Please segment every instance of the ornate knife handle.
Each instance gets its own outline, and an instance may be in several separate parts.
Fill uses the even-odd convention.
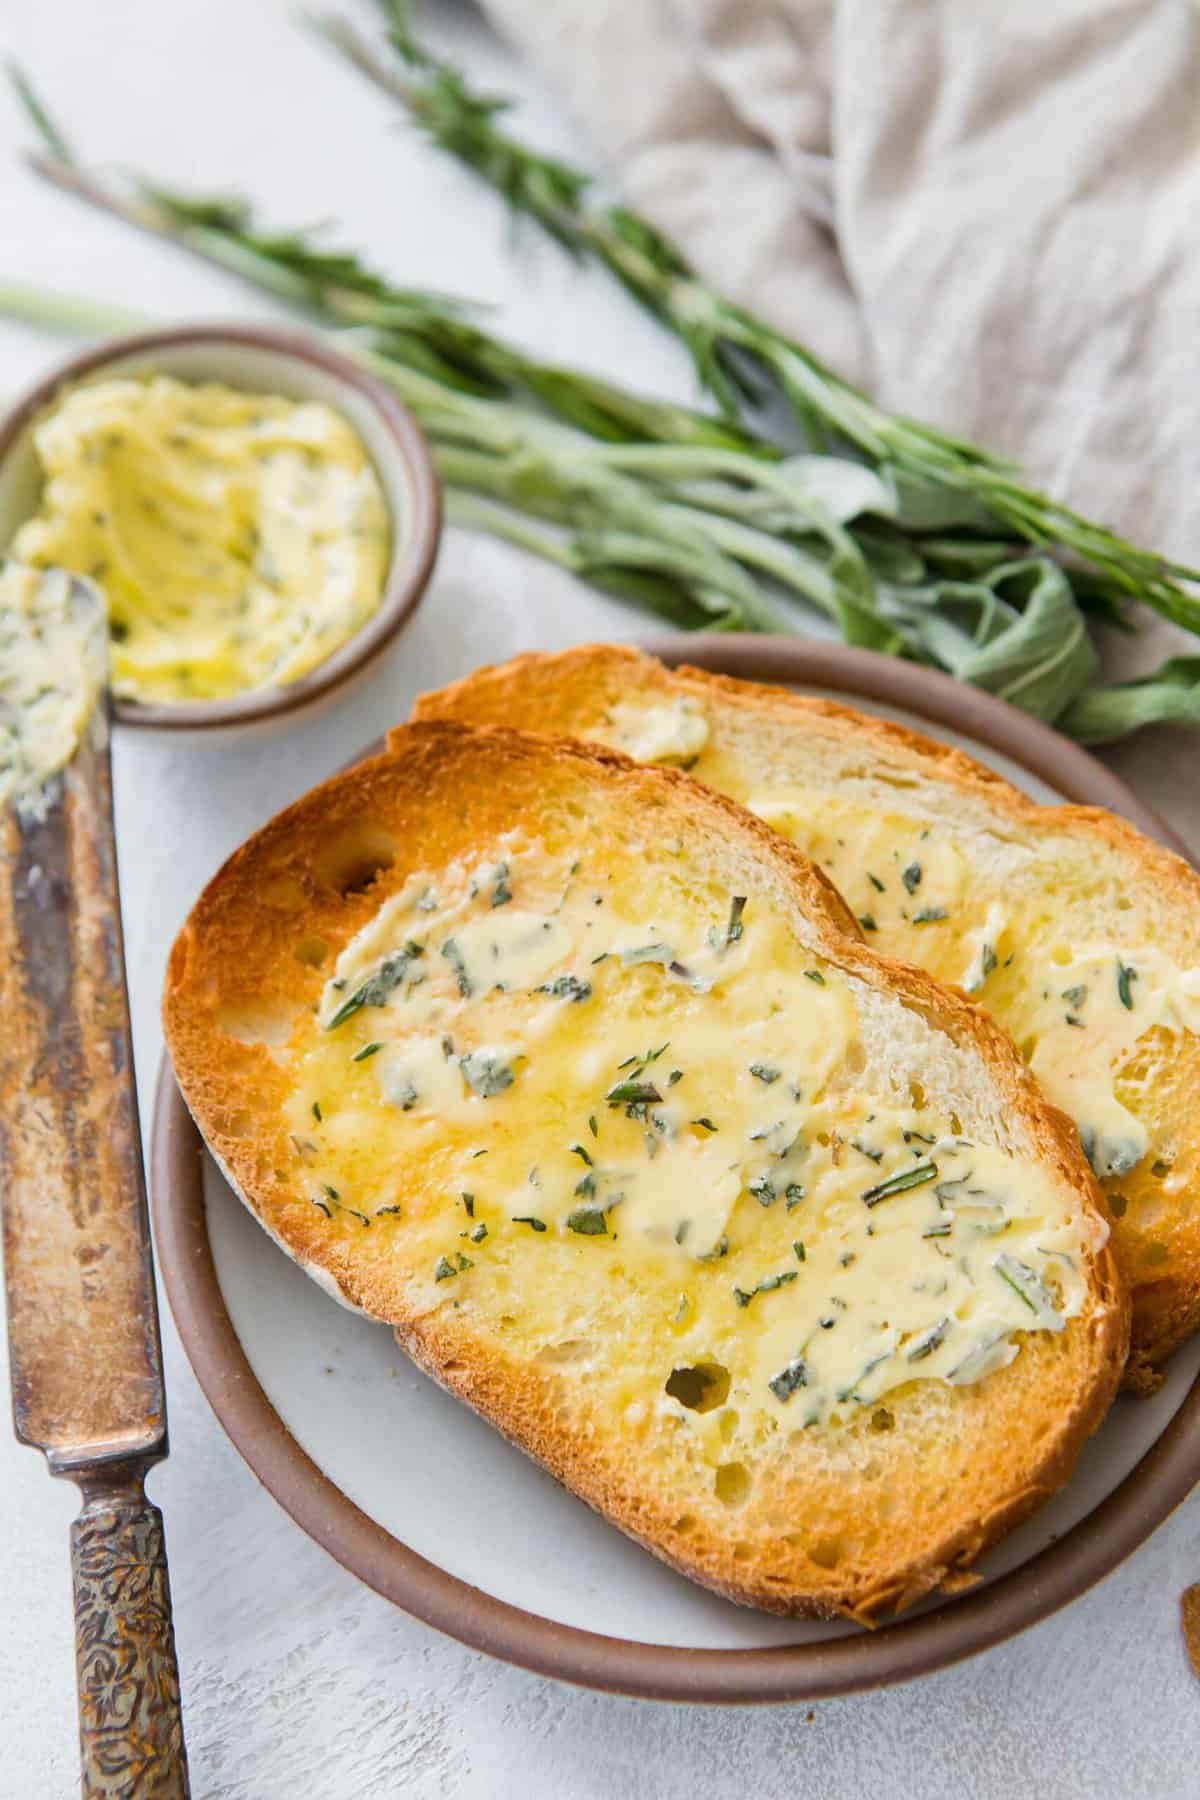
[[[83,1800],[188,1800],[189,1792],[162,1516],[144,1494],[144,1464],[123,1463],[86,1471],[61,1470],[78,1483],[85,1502],[71,1529]]]

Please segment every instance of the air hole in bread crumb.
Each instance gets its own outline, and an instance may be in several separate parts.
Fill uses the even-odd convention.
[[[714,1486],[717,1497],[727,1508],[734,1509],[744,1505],[749,1496],[752,1486],[752,1478],[746,1466],[739,1461],[718,1466],[715,1477]]]
[[[291,1034],[297,1014],[297,1008],[282,1002],[273,1003],[262,1000],[249,1000],[239,1004],[231,1004],[221,1008],[217,1017],[218,1026],[222,1032],[242,1043],[276,1046],[286,1043]]]
[[[870,1427],[873,1431],[882,1432],[891,1431],[894,1427],[894,1416],[888,1408],[880,1407],[873,1412],[870,1423]]]
[[[836,1569],[846,1553],[846,1547],[843,1541],[836,1536],[817,1540],[808,1546],[808,1558],[819,1567],[828,1570]]]
[[[724,1403],[728,1396],[730,1387],[730,1372],[721,1365],[714,1363],[702,1363],[673,1369],[665,1384],[665,1391],[687,1409],[701,1413],[713,1411]]]
[[[536,1359],[539,1364],[551,1366],[567,1366],[581,1363],[590,1359],[594,1353],[595,1346],[590,1340],[568,1340],[544,1346],[538,1353]]]
[[[329,946],[326,940],[318,936],[310,935],[299,940],[293,951],[296,961],[306,967],[319,968],[325,961],[329,953]]]
[[[739,1413],[733,1409],[728,1409],[722,1415],[719,1421],[719,1430],[722,1441],[729,1442],[735,1434],[739,1423]]]
[[[1169,1249],[1165,1243],[1154,1241],[1145,1245],[1141,1254],[1142,1263],[1149,1266],[1159,1266],[1166,1263],[1169,1259]]]
[[[301,882],[291,875],[279,873],[261,878],[256,889],[256,898],[263,903],[279,909],[300,912],[308,902],[306,892]]]
[[[674,1521],[672,1529],[676,1535],[683,1536],[689,1535],[695,1529],[696,1521],[694,1515],[684,1514]]]
[[[926,1093],[922,1083],[914,1079],[909,1082],[909,1093],[910,1105],[916,1110],[922,1110],[926,1103]]]
[[[315,864],[315,873],[322,884],[334,888],[343,898],[366,891],[382,872],[393,867],[397,846],[390,836],[374,828],[357,825],[336,837],[324,847]]]

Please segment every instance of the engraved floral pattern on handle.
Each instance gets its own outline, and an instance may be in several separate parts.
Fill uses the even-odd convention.
[[[161,1512],[140,1493],[140,1480],[134,1493],[107,1492],[86,1498],[84,1509],[72,1524],[71,1543],[76,1615],[76,1645],[83,1797],[93,1800],[188,1800],[189,1786],[183,1741],[168,1578]]]

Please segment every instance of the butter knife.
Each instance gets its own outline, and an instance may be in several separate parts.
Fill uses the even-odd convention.
[[[79,744],[66,766],[0,808],[0,1200],[14,1419],[18,1440],[44,1451],[51,1473],[77,1482],[83,1505],[71,1528],[82,1785],[87,1800],[138,1796],[176,1800],[189,1794],[162,1517],[143,1491],[145,1472],[167,1454],[165,1399],[128,1012],[112,818],[107,692],[102,672],[81,699]],[[106,625],[102,600],[92,585],[55,571],[92,669],[106,667]]]

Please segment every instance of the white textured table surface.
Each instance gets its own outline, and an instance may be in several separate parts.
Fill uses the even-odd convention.
[[[300,1534],[244,1467],[209,1411],[163,1313],[173,1457],[151,1480],[166,1515],[194,1792],[205,1800],[376,1800],[395,1795],[597,1800],[794,1795],[1061,1800],[1134,1794],[1170,1800],[1200,1788],[1200,1692],[1186,1665],[1178,1630],[1178,1594],[1200,1575],[1200,1500],[1185,1505],[1126,1566],[1081,1601],[1011,1644],[919,1684],[815,1707],[767,1710],[665,1707],[593,1696],[543,1681],[457,1647],[373,1596]],[[493,298],[504,328],[546,350],[683,396],[688,386],[676,354],[599,278],[585,277],[530,237],[516,253],[491,201],[398,128],[385,109],[297,28],[284,0],[38,0],[0,0],[0,47],[17,51],[89,153],[214,190],[253,186],[274,223],[337,217],[345,235],[405,280]],[[405,712],[412,695],[487,658],[630,630],[630,615],[496,546],[451,535],[425,607],[372,682],[304,732],[235,752],[188,753],[123,737],[115,749],[122,881],[140,1085],[146,1110],[160,1047],[156,1000],[168,941],[200,884],[249,830]],[[1,1433],[0,1800],[54,1800],[77,1791],[67,1535],[75,1491],[49,1481],[40,1458]],[[0,109],[0,279],[23,275],[175,316],[265,311],[226,281],[39,188],[14,162],[22,130],[6,97]],[[531,86],[470,13],[443,10],[437,32],[480,77],[520,93]],[[1194,843],[1200,840],[1200,798],[1163,783],[1160,744],[1123,752],[1124,769]],[[25,386],[58,354],[45,338],[0,326],[0,388]],[[532,93],[527,121],[549,144],[570,142],[544,98]]]

